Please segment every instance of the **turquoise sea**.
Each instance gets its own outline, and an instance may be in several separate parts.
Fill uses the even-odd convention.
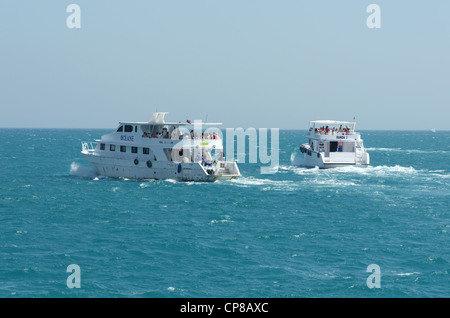
[[[259,164],[239,163],[242,179],[207,183],[97,178],[81,156],[81,141],[95,140],[111,130],[31,129],[0,129],[0,297],[149,297],[160,298],[201,297],[280,297],[450,297],[450,131],[360,131],[371,157],[371,166],[367,168],[306,169],[289,165],[291,156],[305,140],[306,130],[280,130],[280,166],[277,174],[261,175]],[[76,263],[80,269],[80,288],[68,288],[66,282],[69,274],[66,267]],[[380,288],[369,288],[367,267],[374,263],[380,267]]]

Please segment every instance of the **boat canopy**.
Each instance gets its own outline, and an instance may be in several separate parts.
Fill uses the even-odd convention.
[[[310,130],[321,126],[328,126],[332,127],[343,126],[348,126],[353,130],[355,129],[356,123],[354,122],[345,121],[325,120],[318,120],[314,121],[310,121]]]
[[[353,124],[353,122],[342,121],[326,120],[315,120],[317,121],[312,121],[309,123],[314,124],[323,124],[327,125],[334,124],[338,124],[346,125],[344,124],[350,125],[348,124]]]

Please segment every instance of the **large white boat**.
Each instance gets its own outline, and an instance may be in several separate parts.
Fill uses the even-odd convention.
[[[355,122],[336,121],[328,120],[310,121],[309,131],[306,137],[310,142],[301,145],[299,149],[301,152],[292,158],[292,164],[302,166],[309,167],[328,168],[352,165],[363,166],[368,166],[370,163],[370,158],[364,147],[363,142],[359,133],[355,132]]]
[[[214,181],[220,179],[231,179],[241,176],[236,161],[225,161],[220,130],[214,127],[221,124],[192,123],[188,120],[184,123],[171,123],[165,122],[164,118],[167,113],[161,112],[154,112],[149,122],[120,122],[116,131],[102,136],[100,140],[94,142],[82,142],[82,153],[84,157],[96,170],[99,175],[111,177],[142,179],[171,179],[187,181]],[[206,125],[210,127],[204,131],[202,127]]]

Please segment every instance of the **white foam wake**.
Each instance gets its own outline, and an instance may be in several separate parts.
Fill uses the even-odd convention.
[[[239,178],[230,180],[229,182],[233,184],[241,185],[246,186],[252,186],[271,185],[279,186],[288,185],[294,182],[293,181],[287,180],[280,180],[262,179],[251,177],[241,177]]]
[[[290,162],[291,160],[291,165],[296,166],[304,166],[304,156],[296,152],[292,152],[294,153],[291,153]]]
[[[368,152],[372,151],[391,152],[402,152],[416,154],[423,154],[436,153],[445,154],[449,153],[449,151],[443,150],[429,150],[411,149],[391,148],[384,148],[368,147],[370,148],[365,148]]]

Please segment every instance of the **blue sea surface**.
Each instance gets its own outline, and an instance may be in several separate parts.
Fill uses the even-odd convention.
[[[0,297],[278,297],[450,297],[450,221],[450,131],[362,131],[362,137],[371,157],[371,166],[366,168],[350,167],[322,170],[291,166],[290,157],[306,139],[303,130],[280,130],[280,167],[276,174],[260,174],[260,164],[238,163],[243,177],[236,180],[206,183],[98,178],[81,155],[81,141],[92,141],[111,131],[94,129],[0,129]],[[70,274],[66,267],[76,263],[80,268],[81,288],[68,288],[66,282]],[[367,267],[374,263],[380,267],[380,288],[369,288]]]

